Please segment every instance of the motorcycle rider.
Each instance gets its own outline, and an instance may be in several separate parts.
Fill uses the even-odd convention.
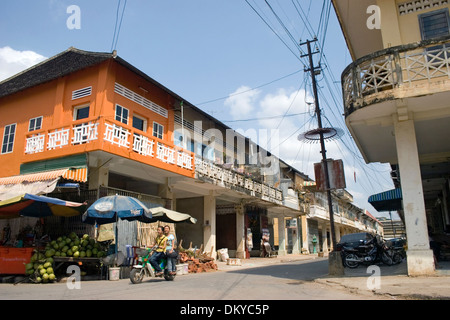
[[[155,244],[154,245],[155,251],[151,257],[150,257],[149,261],[155,270],[156,272],[155,276],[160,276],[164,274],[163,270],[161,269],[159,265],[161,261],[164,257],[166,249],[167,238],[164,234],[163,228],[162,226],[158,226],[157,231],[157,236],[155,240]]]
[[[164,235],[166,236],[167,240],[166,250],[167,264],[167,268],[171,275],[177,274],[176,273],[176,261],[177,253],[175,250],[175,238],[173,234],[170,234],[170,228],[168,225],[164,226]]]

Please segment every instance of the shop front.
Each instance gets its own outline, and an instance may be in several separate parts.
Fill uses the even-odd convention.
[[[77,266],[83,279],[107,279],[108,275],[105,263],[102,259],[115,252],[115,244],[124,257],[123,265],[128,266],[132,261],[134,256],[132,248],[139,246],[151,246],[156,232],[156,226],[162,223],[170,226],[175,233],[175,224],[165,222],[148,224],[135,221],[131,222],[118,220],[117,224],[118,228],[117,239],[114,230],[116,224],[111,224],[99,226],[87,224],[82,221],[82,215],[91,204],[100,197],[115,194],[121,194],[138,197],[150,207],[165,204],[164,200],[150,195],[140,194],[114,188],[102,187],[96,190],[81,190],[49,194],[54,198],[42,197],[51,201],[63,201],[59,198],[65,198],[64,203],[58,206],[59,210],[53,209],[57,214],[40,216],[38,209],[31,204],[25,205],[25,200],[17,201],[9,206],[5,205],[9,201],[2,201],[0,207],[0,228],[1,232],[0,243],[0,277],[9,279],[25,277],[33,282],[45,282],[54,281],[67,276],[68,267],[72,265]],[[18,206],[26,208],[34,208],[32,216],[22,216],[25,210],[19,211]],[[71,215],[61,215],[67,208],[71,209]]]
[[[245,223],[246,245],[246,258],[255,257],[261,256],[262,249],[262,242],[263,234],[269,238],[269,244],[270,242],[270,234],[274,234],[270,232],[273,227],[269,225],[269,220],[267,214],[267,209],[262,207],[254,206],[246,206]]]

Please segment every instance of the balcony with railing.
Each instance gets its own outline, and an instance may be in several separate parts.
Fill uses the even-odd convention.
[[[196,178],[202,181],[207,182],[250,195],[260,198],[263,200],[282,205],[284,204],[282,191],[265,183],[252,179],[251,177],[231,168],[225,168],[222,166],[215,164],[211,161],[195,157],[195,166]]]
[[[342,77],[343,98],[346,118],[355,111],[364,107],[392,100],[420,96],[449,91],[450,87],[450,37],[442,38],[388,48],[363,57],[350,64],[343,72]]]
[[[365,230],[368,229],[364,226],[364,222],[358,216],[355,212],[341,208],[339,208],[339,211],[334,211],[334,222],[339,225],[343,227],[348,227],[361,230]],[[315,203],[310,205],[308,217],[323,221],[329,221],[330,218],[327,201],[322,199],[317,198]]]
[[[25,161],[34,161],[57,156],[63,156],[76,153],[100,150],[114,153],[121,156],[126,155],[132,159],[160,167],[174,172],[183,173],[180,169],[185,169],[184,174],[192,177],[194,173],[194,154],[177,146],[173,146],[129,126],[125,126],[120,122],[103,118],[79,120],[65,126],[38,130],[25,136]]]
[[[131,158],[152,165],[156,165],[170,171],[180,173],[180,169],[184,171],[186,175],[233,190],[242,192],[276,204],[284,204],[282,191],[265,183],[258,181],[248,174],[216,164],[211,161],[202,159],[191,152],[180,147],[168,144],[154,137],[145,134],[141,131],[125,125],[118,121],[101,118],[79,120],[65,126],[38,130],[25,136],[25,157],[29,162],[54,157],[56,151],[58,156],[100,150]]]

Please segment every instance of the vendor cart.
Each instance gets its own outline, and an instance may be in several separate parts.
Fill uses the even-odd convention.
[[[74,265],[78,266],[81,270],[92,271],[88,273],[91,275],[97,273],[100,279],[103,279],[104,275],[106,274],[104,265],[102,263],[102,258],[86,257],[82,258],[68,257],[54,257],[53,260],[55,264],[54,268],[55,272],[57,272],[59,277],[65,277],[65,272],[69,265]],[[58,271],[63,270],[62,276]],[[66,268],[60,268],[64,266]],[[93,269],[96,272],[92,272]]]

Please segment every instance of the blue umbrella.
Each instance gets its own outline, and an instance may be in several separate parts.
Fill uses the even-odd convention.
[[[99,199],[90,206],[82,216],[82,221],[89,224],[103,224],[114,223],[121,219],[131,221],[138,221],[147,223],[151,222],[152,215],[149,209],[140,201],[133,197],[116,195],[114,196],[106,196]],[[118,236],[118,228],[116,222],[115,235],[116,240],[115,251],[116,255],[118,246],[117,242]]]
[[[152,216],[151,212],[142,202],[135,198],[128,196],[115,195],[113,196],[106,196],[99,199],[90,206],[83,215],[82,221],[89,224],[102,224],[115,223],[118,219],[122,219],[130,221],[138,221],[147,223],[152,222]]]

